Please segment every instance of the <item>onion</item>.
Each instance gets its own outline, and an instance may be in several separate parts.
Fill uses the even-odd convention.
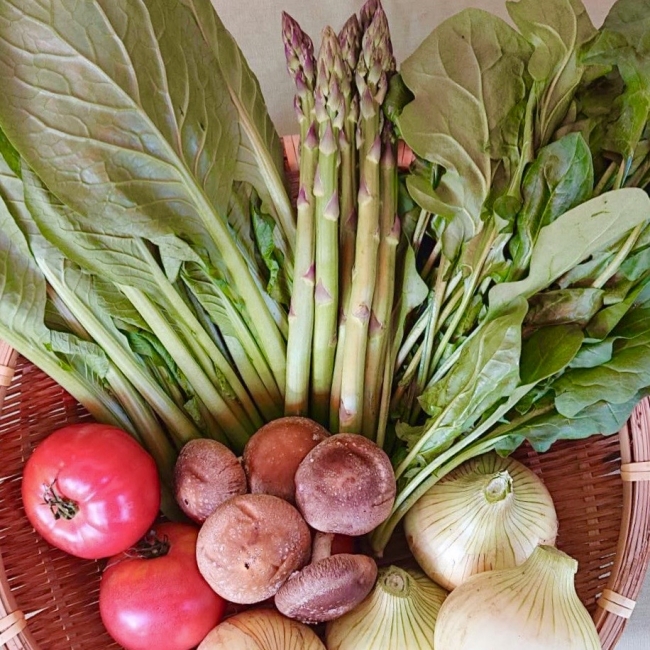
[[[474,576],[451,593],[440,609],[434,635],[435,650],[486,650],[520,648],[527,650],[600,650],[601,646],[594,623],[575,592],[574,575],[577,569],[577,561],[553,547],[539,546],[527,561],[519,567],[487,572]]]
[[[433,632],[438,612],[447,592],[433,582],[418,569],[404,570],[393,565],[380,570],[376,585],[368,597],[353,610],[328,624],[326,630],[326,642],[328,650],[362,650],[378,648],[385,650],[433,650]]]
[[[242,612],[223,621],[210,632],[196,650],[326,650],[324,645],[309,627],[297,621],[292,620],[271,609],[255,609]]]
[[[446,476],[422,496],[406,515],[404,525],[409,546],[418,563],[430,578],[450,591],[474,574],[490,570],[514,567],[525,561],[539,544],[554,545],[557,533],[557,516],[550,494],[539,478],[531,471],[516,460],[490,453],[468,461]]]

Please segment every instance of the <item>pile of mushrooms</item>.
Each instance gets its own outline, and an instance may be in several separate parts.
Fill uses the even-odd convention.
[[[301,417],[284,417],[264,425],[249,441],[240,460],[220,443],[208,440],[191,441],[182,451],[176,466],[175,493],[180,506],[188,516],[201,525],[197,545],[197,562],[201,573],[216,593],[232,603],[248,605],[274,598],[275,607],[286,616],[304,623],[318,623],[332,620],[351,610],[369,594],[377,578],[377,566],[371,557],[354,553],[332,553],[332,545],[338,536],[358,537],[367,534],[387,518],[395,499],[396,487],[391,463],[384,451],[365,437],[353,434],[331,434],[312,420]]]

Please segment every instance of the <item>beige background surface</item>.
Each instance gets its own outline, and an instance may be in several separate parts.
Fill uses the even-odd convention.
[[[364,0],[212,0],[222,19],[238,41],[251,66],[260,80],[271,116],[281,134],[295,133],[297,129],[292,109],[293,87],[286,72],[280,28],[281,11],[288,11],[316,43],[322,28],[329,24],[337,31],[349,15],[359,10]],[[407,57],[433,28],[443,20],[463,8],[471,6],[486,9],[506,19],[505,0],[382,0],[389,19],[395,52],[398,62]],[[617,650],[650,650],[650,578],[648,578],[637,606]],[[614,0],[583,0],[595,25],[600,26]]]

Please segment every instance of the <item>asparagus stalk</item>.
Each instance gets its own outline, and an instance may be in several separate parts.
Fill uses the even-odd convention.
[[[344,74],[344,70],[338,38],[331,28],[325,28],[317,62],[317,73],[315,93],[315,114],[319,125],[320,137],[317,170],[314,183],[316,235],[315,246],[315,302],[312,371],[312,416],[327,427],[329,415],[329,406],[337,336],[339,283],[339,218],[340,214],[338,169],[340,159],[338,137],[345,121],[345,108],[340,88]]]
[[[290,415],[304,415],[308,414],[312,339],[314,323],[314,255],[315,241],[314,222],[315,200],[313,189],[318,153],[318,140],[315,123],[313,122],[301,147],[300,172],[300,186],[297,204],[297,233],[295,267],[296,272],[292,292],[289,319],[289,333],[287,349],[287,376],[285,402],[285,414]]]
[[[380,238],[378,256],[376,288],[373,298],[368,337],[368,345],[366,357],[363,399],[363,434],[372,439],[376,438],[381,396],[381,392],[388,345],[388,332],[392,310],[395,286],[396,259],[400,233],[400,222],[396,217],[397,213],[398,187],[396,148],[390,124],[386,122],[383,129],[384,148],[380,164],[381,168],[381,187]]]
[[[359,99],[360,112],[359,131],[359,161],[361,178],[358,196],[358,218],[354,265],[350,295],[347,312],[346,329],[343,354],[347,365],[341,381],[341,398],[339,411],[340,431],[360,432],[362,428],[365,365],[369,323],[376,278],[379,237],[381,133],[381,106],[387,90],[388,74],[395,69],[395,65],[386,17],[378,4],[363,37],[361,54],[357,66],[355,78]]]
[[[330,400],[330,427],[336,431],[339,426],[339,409],[343,369],[345,364],[343,356],[348,303],[351,289],[356,237],[358,180],[357,164],[356,133],[359,116],[359,107],[358,96],[352,83],[360,52],[362,35],[361,27],[357,15],[352,15],[345,24],[338,36],[344,67],[344,76],[341,87],[346,115],[343,128],[339,135],[339,146],[341,154],[340,181],[341,211],[340,238],[340,269],[339,278],[340,286],[338,342],[336,352]]]
[[[285,403],[285,414],[290,415],[304,415],[308,413],[314,315],[314,298],[315,198],[313,192],[318,154],[318,128],[314,118],[315,101],[314,90],[316,65],[312,40],[288,14],[283,13],[283,37],[288,71],[296,86],[294,105],[299,124],[301,148],[300,152],[299,193],[297,203],[296,252],[294,282],[292,289],[287,350],[287,373]]]

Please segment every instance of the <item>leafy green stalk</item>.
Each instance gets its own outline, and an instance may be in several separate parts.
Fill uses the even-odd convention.
[[[65,273],[61,263],[57,269],[53,260],[38,259],[39,266],[44,276],[65,302],[75,317],[89,334],[106,352],[116,366],[122,370],[140,393],[168,427],[171,434],[178,445],[182,445],[191,439],[200,437],[200,433],[194,424],[161,389],[133,356],[126,344],[105,328],[89,306],[85,304],[65,282]]]
[[[253,398],[263,417],[268,420],[279,416],[283,400],[267,361],[259,347],[259,343],[255,338],[243,316],[234,304],[227,287],[208,274],[201,264],[185,263],[181,273],[183,281],[187,284],[195,298],[206,311],[220,329],[227,350],[243,380],[247,391]],[[261,426],[257,420],[256,411],[249,408],[246,401],[241,400],[256,426]]]
[[[235,174],[236,179],[251,182],[281,226],[286,249],[293,253],[295,242],[295,214],[286,188],[281,141],[267,112],[259,83],[230,32],[226,29],[209,0],[183,0],[183,4],[188,7],[206,44],[212,51],[231,101],[237,113],[241,137],[240,156]],[[165,0],[152,1],[152,10],[156,10],[156,4],[165,4]]]
[[[225,432],[234,448],[241,451],[255,428],[241,407],[233,401],[226,402],[215,386],[206,375],[196,359],[187,348],[184,342],[171,326],[163,313],[142,291],[122,285],[119,288],[134,306],[164,345],[185,376],[189,378],[196,392]]]

